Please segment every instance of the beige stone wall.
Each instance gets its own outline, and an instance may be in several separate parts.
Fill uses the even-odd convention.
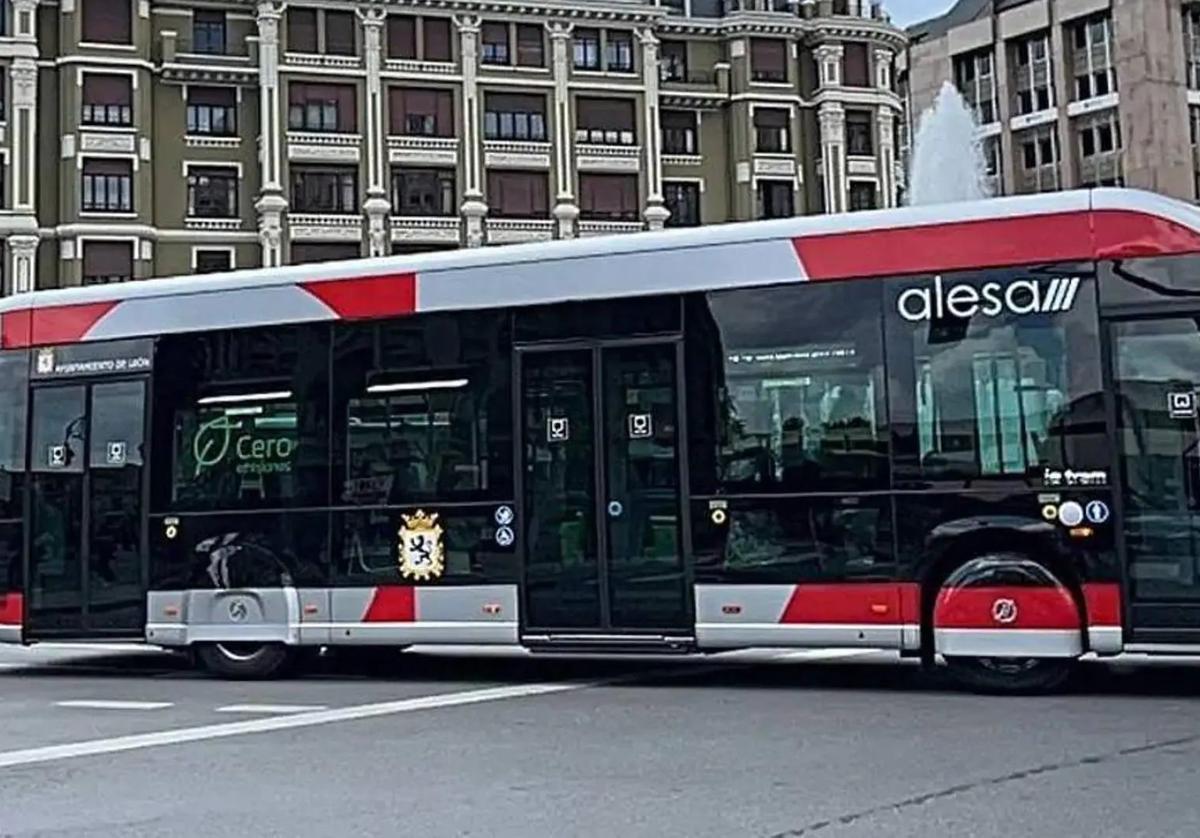
[[[1121,124],[1123,136],[1126,183],[1131,186],[1152,190],[1185,200],[1195,200],[1194,175],[1188,118],[1186,79],[1181,13],[1178,0],[1113,0],[1114,25],[1118,40],[1117,62],[1121,101]]]

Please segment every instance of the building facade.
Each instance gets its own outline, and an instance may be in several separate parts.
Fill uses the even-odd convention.
[[[1200,4],[1184,0],[960,0],[946,15],[909,29],[910,42],[898,65],[899,82],[909,114],[900,141],[905,152],[923,111],[932,103],[944,81],[952,79],[978,116],[991,183],[995,194],[1014,194],[1102,185],[1123,185],[1148,189],[1190,201],[1198,198],[1197,127],[1200,123]]]
[[[111,0],[4,0],[0,48],[4,94],[2,211],[5,293],[242,267],[603,234],[896,204],[898,170],[895,134],[902,110],[893,67],[905,39],[876,4],[849,0],[533,0],[440,0],[299,2]]]

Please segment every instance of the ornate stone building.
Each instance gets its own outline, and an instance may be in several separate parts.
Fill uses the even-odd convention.
[[[6,102],[0,151],[5,159],[0,226],[5,240],[4,293],[243,267],[569,237],[893,205],[897,202],[896,128],[901,116],[893,66],[906,41],[875,4],[844,0],[443,0],[290,2],[115,0],[5,0],[0,17],[0,65]]]
[[[1200,4],[1191,0],[959,0],[946,14],[909,29],[910,45],[899,59],[900,81],[913,125],[946,80],[953,80],[978,113],[987,163],[996,194],[1015,194],[1102,185],[1122,185],[1153,190],[1186,200],[1200,198]]]

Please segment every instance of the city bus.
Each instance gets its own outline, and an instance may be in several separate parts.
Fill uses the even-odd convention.
[[[36,292],[0,300],[0,641],[131,640],[189,651],[221,677],[277,677],[314,650],[356,645],[505,644],[542,652],[687,654],[764,647],[887,649],[941,667],[970,688],[1022,691],[1057,687],[1081,656],[1200,653],[1200,210],[1150,193],[1102,189],[964,203],[283,267]]]

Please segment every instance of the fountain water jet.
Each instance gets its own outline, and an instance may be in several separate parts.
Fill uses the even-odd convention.
[[[933,106],[922,114],[912,153],[908,204],[914,206],[984,199],[992,196],[987,177],[986,163],[978,133],[978,119],[953,84],[945,81]]]

